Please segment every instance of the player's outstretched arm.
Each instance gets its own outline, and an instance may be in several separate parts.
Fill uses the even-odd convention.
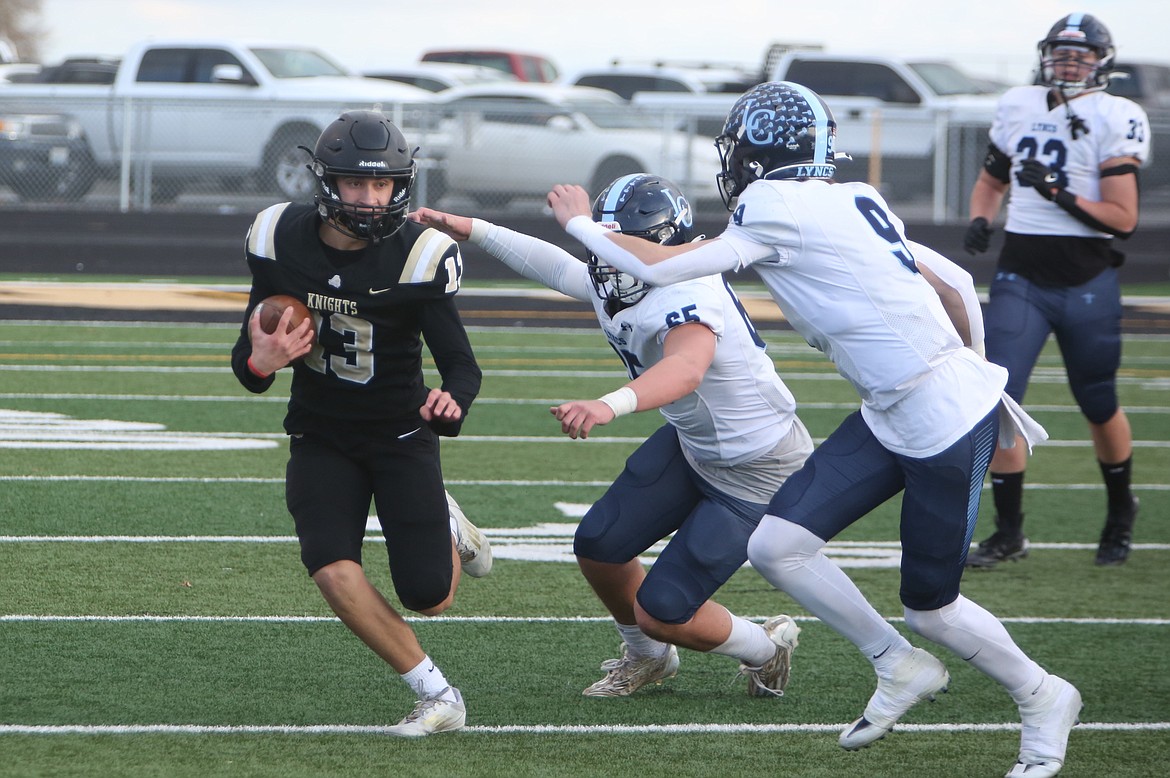
[[[472,229],[472,218],[461,216],[423,207],[412,212],[408,215],[408,219],[424,226],[436,229],[446,234],[453,239],[459,241],[465,241],[470,238]]]

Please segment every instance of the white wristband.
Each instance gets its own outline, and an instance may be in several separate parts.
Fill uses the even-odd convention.
[[[624,415],[635,412],[637,408],[638,399],[634,390],[628,386],[624,386],[597,399],[605,404],[615,413],[615,418]]]

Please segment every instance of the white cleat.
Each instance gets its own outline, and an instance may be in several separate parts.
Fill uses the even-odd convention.
[[[583,695],[593,697],[612,697],[627,696],[648,684],[659,684],[665,679],[674,677],[677,673],[679,662],[676,646],[670,644],[666,653],[659,657],[635,657],[630,655],[628,645],[623,642],[621,646],[622,656],[618,659],[605,660],[600,667],[607,673],[605,677],[585,689]]]
[[[951,678],[944,665],[936,657],[921,649],[915,648],[912,653],[900,662],[889,676],[879,675],[877,689],[868,702],[862,717],[850,724],[840,735],[839,744],[848,751],[863,748],[884,737],[907,711],[922,700],[934,700],[937,694],[946,691]]]
[[[763,627],[776,647],[773,657],[758,668],[740,664],[740,673],[748,677],[747,694],[752,697],[782,696],[789,681],[792,655],[797,646],[800,629],[788,615],[779,615],[764,622]]]
[[[386,730],[390,735],[413,738],[427,736],[433,734],[459,730],[465,726],[466,710],[462,696],[455,687],[449,687],[436,697],[430,699],[417,701],[413,710],[396,725],[390,727]],[[445,698],[453,695],[453,700]]]
[[[487,576],[491,571],[493,559],[490,541],[486,537],[477,527],[468,520],[458,504],[450,494],[446,493],[449,512],[451,530],[459,556],[463,573],[476,578]]]
[[[1032,694],[1032,698],[1019,706],[1022,724],[1021,745],[1017,761],[1005,778],[1050,778],[1057,775],[1063,766],[1070,731],[1077,722],[1083,705],[1080,693],[1072,684],[1057,676],[1048,674]]]

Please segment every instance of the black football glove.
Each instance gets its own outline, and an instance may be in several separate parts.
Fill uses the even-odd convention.
[[[971,254],[982,253],[988,250],[992,231],[986,218],[976,217],[970,223],[963,240],[964,249]]]
[[[1035,159],[1029,159],[1022,161],[1020,170],[1017,174],[1017,179],[1022,186],[1032,187],[1044,198],[1051,201],[1055,196],[1053,189],[1057,187],[1058,175],[1047,166]]]

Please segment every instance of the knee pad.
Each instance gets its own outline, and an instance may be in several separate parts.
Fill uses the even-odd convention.
[[[636,595],[637,602],[646,613],[658,621],[669,624],[683,624],[690,620],[703,602],[702,597],[697,603],[693,594],[688,592],[684,580],[672,579],[647,580],[639,589]]]
[[[915,610],[904,606],[904,617],[907,628],[913,632],[933,642],[940,642],[939,639],[950,626],[945,619],[943,611],[955,607],[955,602],[942,608],[931,610]]]
[[[806,529],[789,521],[770,515],[766,515],[749,539],[747,549],[748,558],[753,567],[775,586],[781,586],[785,573],[815,555],[824,545],[824,541]]]
[[[620,509],[618,505],[609,503],[603,499],[593,505],[579,524],[574,534],[573,550],[575,556],[597,562],[616,563],[625,562],[616,551],[610,531],[620,516]]]
[[[1094,424],[1103,424],[1113,417],[1119,407],[1116,390],[1115,376],[1111,375],[1097,380],[1084,381],[1070,380],[1070,387],[1077,402],[1087,420]]]

